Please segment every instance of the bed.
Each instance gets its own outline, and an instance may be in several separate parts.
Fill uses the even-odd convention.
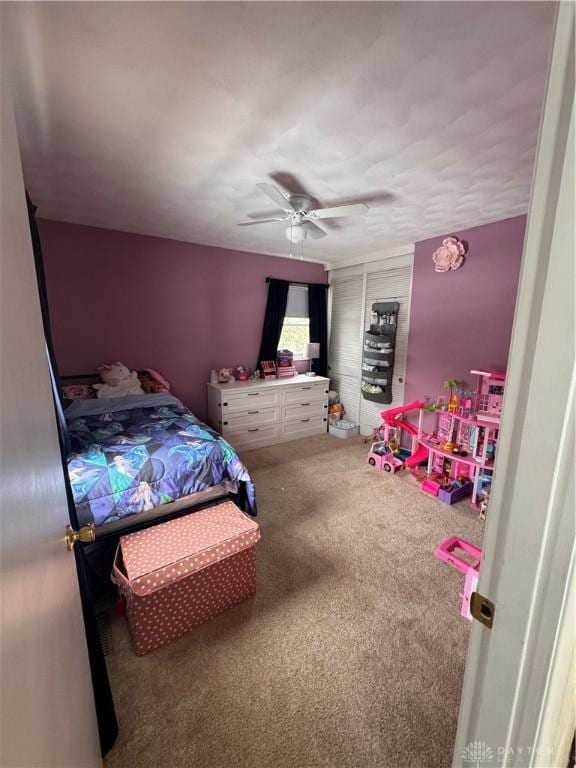
[[[247,471],[234,450],[220,435],[197,419],[177,398],[167,393],[100,399],[76,400],[66,409],[71,451],[68,458],[68,470],[79,523],[93,522],[97,529],[116,530],[131,524],[135,515],[145,515],[148,520],[185,502],[231,493],[239,497],[244,510],[253,516],[256,512],[254,487]]]
[[[195,510],[224,498],[232,498],[245,513],[256,515],[255,489],[248,472],[233,448],[219,434],[196,418],[177,398],[167,393],[160,393],[101,399],[74,400],[65,410],[70,445],[68,472],[79,524],[93,523],[96,528],[96,541],[84,547],[95,593],[100,595],[109,583],[109,573],[119,535]]]

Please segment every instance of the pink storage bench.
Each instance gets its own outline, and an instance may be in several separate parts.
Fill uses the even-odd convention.
[[[112,573],[112,579],[126,603],[126,614],[133,646],[136,655],[143,655],[164,645],[254,594],[256,587],[255,545],[260,539],[259,525],[244,514],[231,502],[225,502],[180,518],[121,537]]]

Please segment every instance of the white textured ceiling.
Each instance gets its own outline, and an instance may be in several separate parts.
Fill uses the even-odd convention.
[[[364,199],[372,206],[368,216],[327,224],[328,238],[305,242],[305,257],[334,263],[385,250],[393,246],[526,212],[555,11],[550,2],[480,2],[132,3],[50,2],[14,4],[15,100],[27,184],[42,217],[284,256],[289,251],[282,224],[236,228],[248,213],[268,213],[272,209],[253,185],[272,179],[287,191],[307,191],[323,206]]]

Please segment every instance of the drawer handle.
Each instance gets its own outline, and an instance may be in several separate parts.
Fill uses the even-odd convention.
[[[310,402],[305,402],[307,403],[301,403],[301,406],[309,406],[310,404]]]
[[[248,411],[247,413],[250,415],[258,414],[259,412],[259,410],[255,410],[253,411]]]
[[[310,386],[305,386],[300,388],[303,390],[309,390],[313,388]]]
[[[261,393],[257,392],[252,392],[254,393],[247,393],[249,397],[250,396],[257,396]]]
[[[302,419],[301,422],[304,423],[309,422],[310,420],[310,418],[306,418],[308,419]]]
[[[251,432],[255,432],[259,431],[259,428],[252,428],[254,429],[249,429],[246,431]]]

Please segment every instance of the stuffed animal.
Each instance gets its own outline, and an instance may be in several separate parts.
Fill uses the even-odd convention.
[[[138,378],[142,388],[146,394],[151,394],[169,392],[170,388],[169,382],[158,372],[153,369],[144,369],[138,371]]]
[[[103,383],[92,385],[97,393],[97,398],[101,398],[122,397],[127,395],[140,394],[144,394],[136,371],[131,371],[124,365],[120,361],[112,364],[107,364],[99,366],[97,370]]]
[[[215,368],[218,380],[218,383],[223,383],[234,382],[235,378],[233,374],[233,368],[221,368],[216,370]]]
[[[95,399],[96,394],[92,385],[82,384],[77,384],[75,385],[67,385],[62,387],[62,390],[64,399],[80,400],[87,399]]]

